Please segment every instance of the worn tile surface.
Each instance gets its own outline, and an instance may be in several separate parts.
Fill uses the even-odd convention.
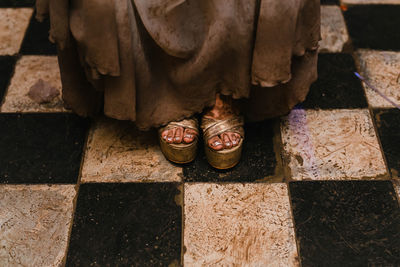
[[[34,9],[28,8],[20,8],[16,9],[12,8],[1,8],[0,11],[0,55],[13,55],[18,53],[32,14]]]
[[[307,109],[328,109],[359,108],[365,108],[368,106],[364,91],[360,82],[357,77],[353,74],[356,70],[355,62],[350,54],[338,53],[333,53],[329,54],[320,54],[318,61],[318,80],[311,85],[310,90],[305,101],[300,105]]]
[[[286,185],[278,183],[274,184],[221,184],[187,183],[184,188],[185,200],[185,220],[184,243],[185,248],[184,261],[185,266],[298,266],[296,246],[290,212],[289,201]]]
[[[62,113],[56,114],[10,114],[0,113],[0,123],[1,127],[0,136],[0,183],[76,183],[78,178],[84,142],[87,130],[88,121],[71,114],[66,114]]]
[[[398,29],[398,25],[400,25],[400,5],[356,5],[348,8],[348,9],[344,14],[349,33],[351,37],[354,46],[358,48],[367,48],[381,50],[400,50],[400,32]]]
[[[16,57],[10,56],[0,56],[0,105],[1,105],[4,95],[11,79],[12,74],[14,69],[14,66],[16,61]]]
[[[3,105],[0,108],[1,112],[65,112],[61,95],[61,83],[57,57],[55,56],[24,56],[18,60],[15,69],[15,71],[5,97]],[[51,102],[43,104],[39,104],[35,102],[27,95],[30,89],[40,78],[45,82],[54,87],[60,92],[60,95],[54,98]]]
[[[107,183],[105,184],[83,184],[80,188],[69,248],[66,266],[167,266],[174,263],[176,267],[180,265],[181,243],[181,207],[176,204],[175,198],[179,191],[176,183],[141,183],[113,184]]]
[[[28,186],[2,185],[0,188],[0,223],[1,227],[0,236],[0,266],[60,266],[66,254],[69,230],[72,223],[73,204],[73,200],[76,194],[74,185],[52,185]]]
[[[349,40],[349,38],[345,22],[340,7],[335,5],[321,5],[321,36],[322,40],[320,42],[320,52],[341,52],[344,46]]]
[[[400,178],[400,111],[396,109],[382,109],[378,110],[374,110],[374,115],[377,127],[378,135],[379,135],[383,150],[388,166],[393,177]]]
[[[358,60],[360,72],[369,82],[373,86],[394,102],[400,105],[400,52],[386,51],[358,50],[356,54]],[[382,97],[372,89],[363,83],[370,106],[375,107],[393,107],[393,105]]]
[[[48,36],[49,38],[49,33],[50,25],[49,18],[47,18],[42,22],[37,21],[34,14],[31,19],[26,33],[21,47],[21,54],[46,55],[53,55],[57,54],[56,45],[50,42]]]
[[[348,110],[318,111],[310,110],[306,111],[299,109],[292,111],[289,116],[284,119],[282,125],[282,139],[287,158],[288,164],[291,170],[292,178],[296,180],[305,179],[352,179],[369,178],[373,179],[386,174],[386,169],[372,122],[368,110]]]
[[[180,181],[182,174],[182,168],[174,165],[167,161],[163,155],[159,147],[157,136],[156,132],[141,132],[134,128],[134,124],[130,122],[123,122],[105,118],[101,118],[93,125],[89,135],[87,148],[82,171],[82,182],[113,182],[174,181]]]
[[[241,161],[234,168],[227,170],[219,170],[215,169],[209,165],[206,159],[203,146],[203,140],[199,140],[200,147],[199,145],[198,155],[194,162],[188,164],[183,167],[183,172],[185,181],[201,181],[205,182],[210,181],[253,181],[266,178],[274,175],[278,164],[276,158],[273,141],[274,135],[274,126],[278,121],[272,120],[257,123],[250,123],[245,125],[245,140],[243,146]]]
[[[289,184],[297,239],[299,243],[302,266],[328,266],[350,266],[400,266],[400,211],[399,204],[396,198],[392,183],[388,181],[326,181],[324,182],[293,182]]]

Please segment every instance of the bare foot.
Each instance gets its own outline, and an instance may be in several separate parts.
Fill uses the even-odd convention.
[[[176,127],[162,132],[162,137],[166,142],[171,144],[173,143],[177,144],[184,143],[188,143],[186,144],[192,143],[195,139],[197,135],[196,131],[192,129],[186,129],[182,127]]]
[[[217,94],[216,98],[216,102],[214,106],[210,110],[206,111],[204,115],[206,118],[223,119],[238,115],[239,113],[238,109],[234,106],[232,98],[218,94]],[[213,149],[218,151],[224,149],[228,149],[233,147],[238,146],[241,137],[238,133],[230,132],[225,132],[208,140],[209,147]]]

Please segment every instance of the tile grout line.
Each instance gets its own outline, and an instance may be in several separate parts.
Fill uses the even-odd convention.
[[[289,185],[290,182],[286,182],[286,184],[288,196],[290,211],[291,218],[293,227],[295,241],[297,250],[298,256],[299,267],[302,267],[301,253],[300,248],[300,243],[297,234],[295,221],[294,216],[294,212],[292,199],[290,190]]]
[[[68,254],[70,242],[71,240],[72,232],[75,216],[77,205],[79,193],[80,185],[81,185],[82,171],[84,161],[87,150],[88,145],[88,141],[90,133],[90,130],[93,124],[94,123],[91,119],[85,136],[84,145],[82,148],[82,152],[79,171],[77,181],[75,185],[76,193],[76,195],[73,201],[73,206],[71,219],[71,223],[68,231],[67,244],[64,256],[61,262],[61,266],[66,266],[66,262]]]
[[[386,176],[390,179],[392,179],[392,177],[387,160],[386,155],[385,155],[381,141],[381,137],[380,137],[377,125],[376,119],[374,115],[374,110],[378,110],[372,106],[369,100],[367,95],[366,88],[362,82],[360,81],[366,101],[367,101],[368,109],[367,107],[370,116],[375,133],[382,157],[383,161],[384,161],[387,174]],[[353,49],[352,53],[351,54],[353,58],[355,63],[355,67],[358,72],[361,73],[361,64],[360,59],[357,55],[358,50],[360,49]]]

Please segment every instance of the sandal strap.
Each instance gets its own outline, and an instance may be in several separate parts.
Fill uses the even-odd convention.
[[[206,142],[213,137],[221,134],[225,132],[231,132],[238,133],[243,139],[244,135],[244,128],[243,130],[244,121],[242,116],[236,116],[226,119],[222,120],[218,120],[213,118],[207,118],[203,116],[202,120],[202,124],[201,127],[203,131],[203,135],[204,139]]]
[[[166,130],[168,130],[179,127],[182,127],[186,129],[191,129],[195,131],[198,135],[199,130],[198,129],[198,122],[197,118],[188,118],[190,119],[186,119],[179,121],[175,122],[175,121],[169,123],[165,126],[159,129],[160,133]]]

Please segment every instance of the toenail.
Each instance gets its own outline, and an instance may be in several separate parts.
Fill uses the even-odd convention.
[[[231,144],[232,143],[228,142],[227,141],[226,146],[230,146]]]
[[[186,138],[192,138],[192,135],[185,135]]]
[[[237,141],[235,140],[231,142],[235,145],[236,143],[237,145]]]
[[[167,139],[168,141],[172,141],[172,137],[168,137]]]
[[[213,145],[214,146],[222,145],[221,144],[221,143],[217,141],[218,142],[214,142]]]
[[[167,138],[167,136],[163,136],[163,139],[166,140]]]
[[[175,140],[178,141],[181,139],[179,137],[175,137]]]

